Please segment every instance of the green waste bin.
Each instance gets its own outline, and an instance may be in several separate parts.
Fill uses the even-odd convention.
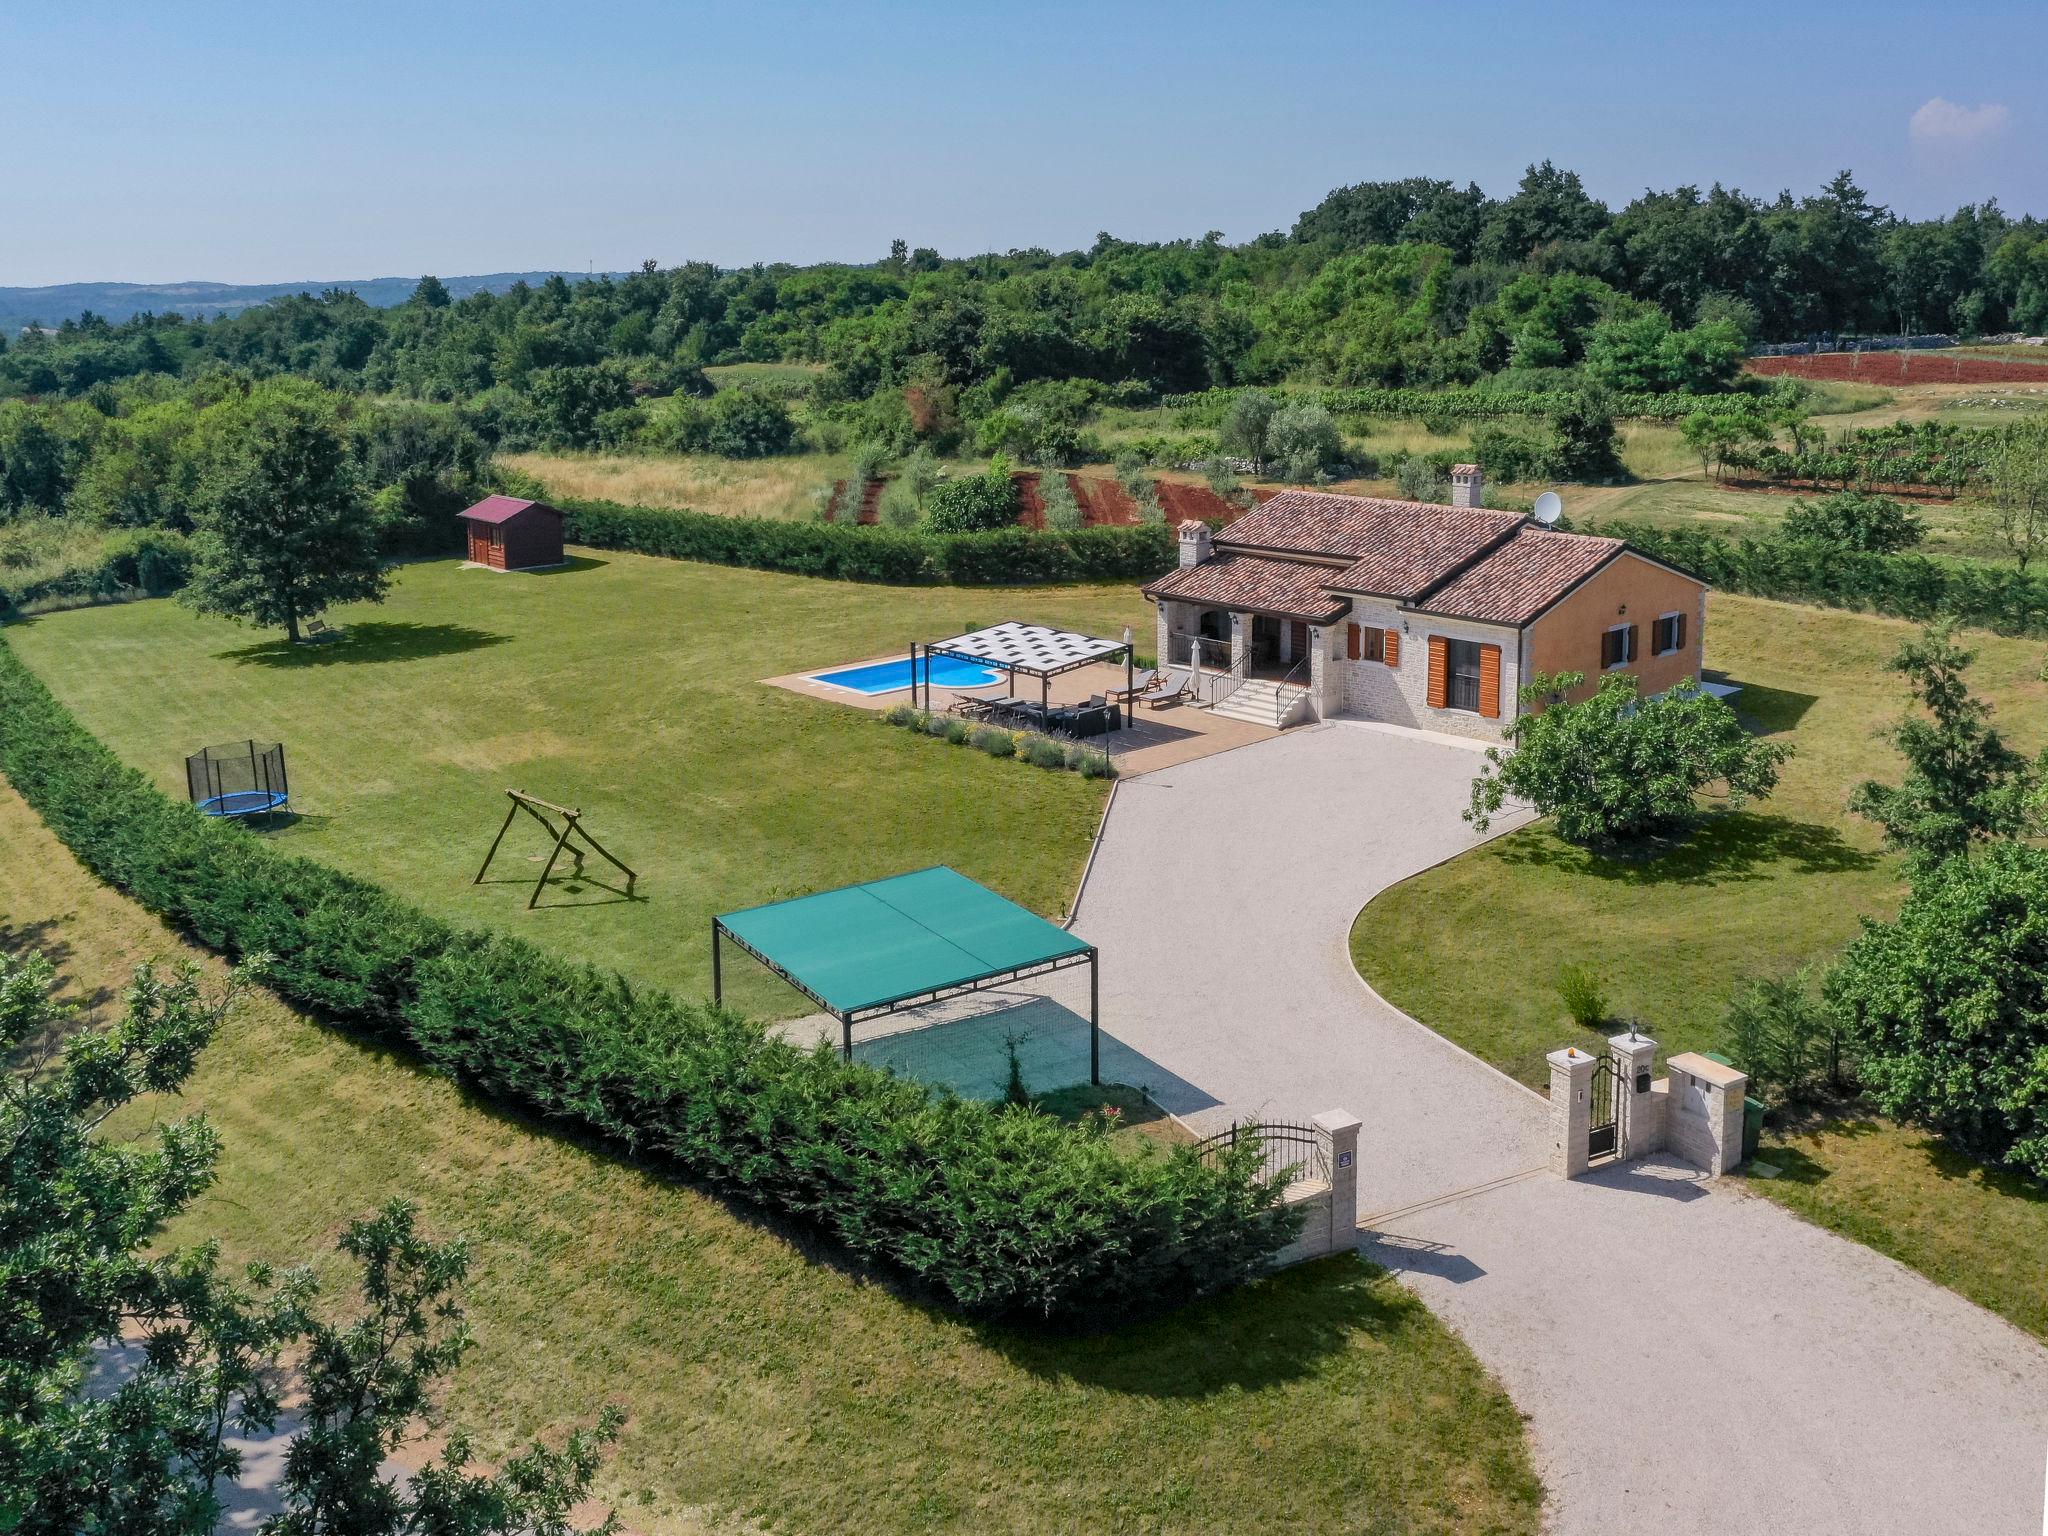
[[[1745,1096],[1744,1107],[1742,1153],[1745,1161],[1752,1159],[1757,1154],[1767,1106],[1756,1096]],[[1699,1053],[1706,1059],[1732,1068],[1735,1064],[1723,1054],[1709,1051]]]

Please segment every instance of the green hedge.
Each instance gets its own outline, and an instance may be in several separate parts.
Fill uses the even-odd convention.
[[[1161,525],[1089,528],[1064,534],[1012,529],[978,533],[934,534],[880,527],[725,517],[689,511],[645,508],[600,501],[559,500],[553,503],[567,514],[567,539],[591,547],[820,577],[890,584],[994,585],[1149,580],[1172,568],[1177,557],[1173,529]]]
[[[453,929],[371,884],[278,849],[246,829],[202,817],[117,761],[0,642],[0,768],[90,870],[232,958],[267,951],[277,992],[343,1027],[408,1044],[435,1067],[521,1110],[584,1129],[722,1192],[814,1223],[862,1259],[893,1267],[946,1303],[973,1314],[1098,1322],[1180,1302],[1236,1283],[1257,1271],[1298,1225],[1248,1157],[1207,1165],[1188,1150],[1134,1158],[1095,1133],[1032,1112],[991,1109],[779,1040],[743,1018],[550,955],[521,940]]]
[[[1696,574],[1711,586],[1745,594],[1863,610],[1921,621],[1944,616],[2009,635],[2048,635],[2048,580],[2003,569],[1937,560],[1913,554],[1869,554],[1782,538],[1730,541],[1700,529],[1666,528],[1616,521],[1588,530],[1624,539],[1644,553]]]

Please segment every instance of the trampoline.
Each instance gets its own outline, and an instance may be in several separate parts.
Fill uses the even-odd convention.
[[[244,818],[270,815],[289,807],[289,792],[282,744],[250,741],[210,747],[186,757],[186,767],[190,800],[202,814],[215,817]]]

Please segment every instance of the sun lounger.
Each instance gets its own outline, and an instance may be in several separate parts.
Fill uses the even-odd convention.
[[[1193,678],[1190,673],[1176,669],[1168,673],[1165,680],[1156,691],[1146,696],[1145,702],[1155,710],[1181,704],[1194,696]]]

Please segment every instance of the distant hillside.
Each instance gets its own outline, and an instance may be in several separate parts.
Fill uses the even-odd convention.
[[[303,281],[268,284],[233,284],[199,281],[146,284],[110,282],[86,282],[37,287],[0,287],[0,334],[12,335],[31,322],[54,326],[88,310],[114,323],[144,312],[184,314],[196,318],[236,312],[284,295],[335,288],[352,290],[371,306],[388,307],[404,301],[414,290],[418,277],[381,277],[372,279]],[[442,278],[452,297],[460,298],[481,290],[502,291],[522,280],[537,285],[555,272],[533,271]],[[579,279],[588,274],[566,271],[559,275]]]

